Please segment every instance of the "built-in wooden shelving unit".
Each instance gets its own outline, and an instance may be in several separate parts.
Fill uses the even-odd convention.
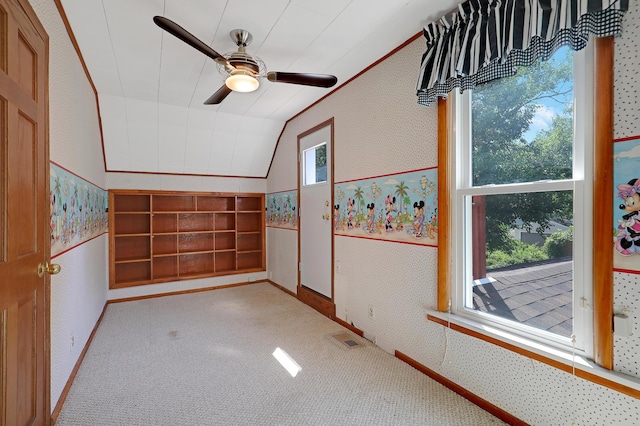
[[[110,288],[120,288],[154,283],[249,272],[264,271],[266,264],[264,213],[264,194],[205,193],[116,190],[109,190]]]

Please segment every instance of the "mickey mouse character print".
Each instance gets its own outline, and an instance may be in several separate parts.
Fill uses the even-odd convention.
[[[640,218],[638,217],[640,210],[640,179],[634,178],[626,184],[621,184],[617,185],[618,195],[624,202],[619,205],[619,209],[626,212],[618,222],[618,231],[615,244],[616,251],[625,256],[629,256],[640,251]]]

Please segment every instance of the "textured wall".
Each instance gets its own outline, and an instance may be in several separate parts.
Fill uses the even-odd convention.
[[[623,307],[631,310],[625,313],[631,317],[634,327],[632,336],[620,336],[614,335],[614,358],[615,370],[633,376],[640,377],[640,330],[638,327],[638,321],[640,313],[640,275],[614,272],[614,305],[616,308],[616,312],[622,312]]]
[[[423,309],[436,306],[438,249],[335,236],[335,271],[334,290],[337,316],[361,329],[382,348],[390,352],[398,350],[529,423],[542,425],[579,424],[635,424],[640,414],[639,401],[491,344],[445,328],[425,320]],[[416,75],[406,72],[418,67],[424,43],[419,39],[333,94],[311,109],[288,123],[279,144],[268,181],[268,193],[296,187],[296,135],[331,117],[335,118],[335,182],[410,170],[437,165],[437,110],[416,106],[415,87]],[[286,255],[269,256],[268,268],[275,282],[289,289],[295,289],[296,274],[275,275],[281,270],[294,271],[297,260],[297,246],[283,243],[283,238],[294,240],[290,231],[268,232],[268,246],[288,250]],[[625,34],[619,41],[634,43],[637,25],[624,23]],[[629,349],[624,363],[633,366],[640,357],[636,351]],[[625,102],[635,104],[634,87],[629,87]],[[624,304],[628,296],[619,289],[616,301]],[[627,282],[627,291],[635,294],[633,283]],[[368,317],[369,306],[374,307],[374,319]],[[630,118],[628,122],[636,124],[639,120]]]
[[[96,185],[105,189],[105,174],[95,96],[82,68],[54,2],[50,0],[29,0],[49,35],[49,103],[50,159],[60,165]],[[56,257],[54,261],[62,266],[62,273],[51,278],[51,408],[54,408],[74,366],[106,302],[107,282],[107,233]]]
[[[297,136],[334,116],[334,181],[338,182],[386,174],[397,173],[434,166],[437,162],[435,139],[437,132],[437,117],[435,113],[416,104],[412,95],[415,91],[415,76],[410,73],[409,78],[395,78],[407,75],[407,63],[414,64],[421,55],[422,41],[415,41],[395,55],[392,60],[384,61],[344,87],[339,89],[322,102],[287,124],[280,139],[268,179],[267,192],[276,192],[297,188]],[[277,256],[268,255],[268,269],[274,273],[282,268],[291,269],[290,262],[297,263],[297,246],[268,240],[268,246],[275,245],[288,252]],[[288,281],[274,281],[289,289],[296,289],[298,275],[289,273],[282,277]],[[273,238],[289,236],[282,232],[271,232]],[[338,285],[342,277],[336,277],[336,292],[343,290]],[[340,238],[336,238],[336,260],[339,260],[338,242]],[[275,262],[277,259],[285,259],[289,262]]]
[[[108,172],[106,179],[106,189],[135,189],[158,190],[189,191],[218,192],[225,192],[266,193],[266,179],[252,178],[233,178],[223,177],[176,175],[121,173]]]
[[[615,57],[614,90],[615,97],[614,136],[617,139],[632,137],[640,137],[640,77],[638,73],[640,69],[640,46],[637,41],[640,36],[640,9],[637,2],[629,2],[629,11],[625,14],[622,36],[615,40]],[[614,336],[614,356],[615,370],[627,374],[640,377],[640,329],[638,325],[638,317],[640,313],[640,276],[635,274],[619,273],[615,272],[614,277],[614,304],[616,311],[620,311],[623,307],[631,309],[630,313],[634,326],[633,335],[628,337],[620,336]]]
[[[615,47],[614,94],[615,98],[614,113],[614,138],[617,139],[640,135],[640,76],[638,72],[640,68],[640,45],[637,41],[640,34],[640,9],[637,2],[629,1],[629,11],[625,15],[623,22],[623,32],[621,37],[616,38]]]
[[[295,293],[296,292],[298,268],[297,269],[298,255],[298,232],[294,230],[269,227],[266,228],[267,262],[267,269],[269,272],[269,279],[278,284]]]

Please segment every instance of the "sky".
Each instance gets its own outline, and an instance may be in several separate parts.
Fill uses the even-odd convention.
[[[555,116],[562,113],[567,106],[563,103],[549,98],[539,101],[542,105],[537,111],[529,129],[523,136],[525,140],[531,142],[539,131],[549,129],[552,121]],[[551,57],[550,61],[557,60],[563,58],[566,54],[568,47],[562,47]],[[564,102],[568,102],[573,96],[573,91],[564,96],[562,100]],[[569,86],[568,82],[565,86]]]

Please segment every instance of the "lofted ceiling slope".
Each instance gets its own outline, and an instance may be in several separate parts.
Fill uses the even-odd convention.
[[[286,121],[357,74],[420,31],[424,25],[454,8],[458,0],[134,0],[60,0],[98,94],[107,171],[118,171],[254,177],[266,177],[277,141]],[[232,92],[220,105],[203,105],[204,101],[225,83],[214,61],[156,26],[152,19],[156,14],[171,19],[221,54],[237,50],[229,31],[238,28],[248,30],[254,37],[246,52],[261,58],[269,71],[335,74],[339,82],[331,89],[271,82],[263,78],[257,91],[249,93]],[[417,57],[415,63],[407,64],[407,73],[401,77],[417,79],[419,62]]]

